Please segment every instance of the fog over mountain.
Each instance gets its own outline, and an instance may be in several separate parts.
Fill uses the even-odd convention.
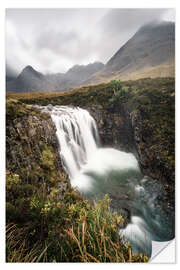
[[[29,66],[23,69],[16,79],[7,81],[6,85],[7,91],[18,91],[22,92],[33,91],[63,91],[86,85],[107,82],[113,79],[124,80],[135,79],[147,77],[159,77],[174,76],[175,43],[175,24],[172,22],[161,22],[153,21],[153,22],[143,25],[110,59],[105,66],[101,61],[86,65],[76,65],[71,68],[65,73],[57,73],[45,75],[35,70],[33,67]]]
[[[175,10],[165,8],[146,9],[142,8],[136,9],[120,9],[88,8],[74,9],[70,8],[66,9],[20,9],[6,9],[6,53],[7,75],[9,77],[9,69],[13,70],[17,77],[26,65],[30,65],[37,70],[44,74],[61,73],[65,73],[75,65],[88,65],[89,63],[100,62],[106,64],[109,60],[135,33],[141,26],[155,20],[159,20],[174,21]]]
[[[6,65],[6,81],[10,81],[16,78],[16,71],[13,70],[10,66]]]
[[[7,91],[27,92],[29,91],[33,92],[34,91],[60,91],[69,90],[75,87],[81,86],[86,81],[95,73],[101,70],[105,65],[99,62],[96,62],[91,64],[85,65],[76,65],[69,70],[65,73],[60,73],[45,75],[35,70],[32,66],[28,66],[24,68],[20,74],[15,79],[6,81],[6,87]]]

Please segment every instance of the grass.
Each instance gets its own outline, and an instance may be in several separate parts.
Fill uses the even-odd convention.
[[[7,262],[147,262],[149,258],[144,254],[136,254],[132,255],[132,251],[129,243],[125,243],[119,236],[117,232],[118,229],[121,225],[122,217],[118,217],[117,213],[111,213],[109,209],[109,199],[107,195],[103,200],[97,202],[92,206],[89,205],[87,201],[80,200],[75,202],[66,204],[66,215],[61,215],[61,219],[63,218],[66,225],[61,226],[57,223],[55,229],[53,220],[49,221],[48,217],[53,210],[52,201],[51,204],[52,209],[45,212],[42,211],[44,216],[44,223],[47,222],[48,230],[47,238],[34,240],[36,232],[36,228],[32,229],[30,223],[22,227],[10,222],[7,226],[6,236],[7,242],[6,246],[7,252]]]
[[[88,86],[80,88],[65,92],[56,92],[36,93],[32,92],[26,93],[7,93],[7,99],[14,99],[24,102],[22,103],[33,104],[46,105],[50,104],[55,105],[67,105],[82,106],[80,107],[87,106],[100,105],[103,107],[109,105],[109,99],[113,98],[114,91],[110,82],[106,84],[101,84],[93,86]],[[169,88],[174,89],[174,78],[158,78],[152,79],[149,78],[145,79],[141,79],[134,81],[129,81],[123,82],[123,86],[127,87],[132,91],[132,95],[139,95],[141,91],[149,89],[149,91],[165,91],[169,89]],[[124,102],[128,101],[128,99],[121,100]]]

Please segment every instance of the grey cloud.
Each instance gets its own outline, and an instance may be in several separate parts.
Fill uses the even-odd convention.
[[[161,20],[162,16],[167,12],[167,9],[112,9],[105,15],[101,22],[103,30],[106,31],[113,33],[119,33],[127,31],[140,27],[141,25],[154,20]]]
[[[161,20],[164,16],[168,17],[168,13],[170,9],[7,9],[6,20],[10,22],[16,34],[8,36],[7,45],[7,53],[8,65],[14,69],[20,71],[25,66],[30,64],[42,72],[64,72],[73,65],[86,63],[94,61],[99,61],[106,63],[113,55],[137,30],[142,25],[153,20]],[[7,28],[7,32],[13,30]]]
[[[68,32],[61,32],[50,30],[47,31],[40,34],[36,42],[35,46],[37,50],[45,49],[49,49],[54,51],[56,53],[60,53],[65,50],[69,48],[71,50],[74,45],[78,42],[81,42],[77,33],[72,31]]]
[[[103,58],[104,56],[104,61],[107,61],[112,55],[114,53],[130,38],[134,35],[134,34],[142,25],[155,20],[161,20],[164,15],[167,11],[167,9],[112,9],[105,15],[99,23],[99,27],[100,27],[102,32],[102,36],[105,37],[105,45],[100,52],[100,57]]]
[[[6,76],[9,77],[13,77],[17,76],[17,72],[12,68],[14,67],[12,67],[7,64],[6,65]]]

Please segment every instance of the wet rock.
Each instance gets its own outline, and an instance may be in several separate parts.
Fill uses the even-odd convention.
[[[133,129],[134,136],[136,147],[138,154],[138,158],[141,169],[144,175],[148,175],[154,179],[158,179],[163,185],[165,187],[165,191],[169,194],[168,197],[165,196],[168,201],[170,201],[171,206],[174,207],[174,188],[175,188],[174,184],[175,178],[174,171],[173,167],[170,166],[168,161],[164,160],[162,154],[161,156],[161,152],[157,153],[158,152],[153,149],[153,145],[155,144],[155,140],[151,133],[145,135],[144,120],[140,112],[141,111],[133,111],[131,114],[132,129]],[[158,144],[157,140],[156,144]]]
[[[132,127],[131,125],[129,109],[125,104],[122,104],[120,108],[113,109],[109,107],[106,107],[102,109],[100,109],[96,107],[86,108],[96,121],[97,124],[100,137],[102,146],[107,147],[111,147],[128,152],[135,152],[135,144],[134,140]]]
[[[60,158],[59,153],[59,146],[58,141],[56,135],[56,128],[54,124],[51,119],[50,115],[42,113],[40,110],[34,115],[33,107],[32,106],[30,113],[26,113],[20,117],[16,117],[12,120],[8,119],[6,127],[6,166],[8,170],[19,175],[28,182],[31,181],[39,181],[38,179],[43,177],[41,176],[45,174],[45,169],[38,167],[42,162],[43,151],[47,149],[53,149],[54,160],[55,166],[55,170],[61,173],[65,174]]]

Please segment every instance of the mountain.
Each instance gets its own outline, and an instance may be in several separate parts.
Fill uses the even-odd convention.
[[[68,90],[82,85],[85,81],[89,79],[91,75],[92,75],[103,68],[105,65],[99,62],[96,62],[91,64],[85,65],[76,65],[70,69],[65,73],[60,73],[44,75],[42,73],[38,72],[30,66],[25,67],[16,79],[6,80],[6,87],[7,91],[27,92],[42,91],[59,91]]]
[[[38,72],[30,66],[28,66],[24,68],[17,78],[6,83],[7,92],[8,91],[26,92],[31,91],[44,91],[44,89],[50,89],[50,84],[46,78],[42,73]]]
[[[7,91],[17,91],[21,92],[32,91],[63,91],[86,85],[96,84],[109,81],[113,79],[130,80],[149,77],[153,78],[156,77],[174,77],[175,61],[175,24],[172,22],[152,22],[143,26],[135,33],[133,37],[124,44],[105,65],[99,62],[86,65],[75,65],[65,73],[60,73],[45,75],[34,70],[31,66],[27,66],[20,74],[17,78],[6,81],[6,85]]]
[[[94,62],[96,63],[85,65],[87,66],[81,65],[76,65],[70,69],[69,70],[66,74],[67,78],[73,81],[73,82],[82,83],[87,80],[87,78],[93,74],[101,70],[104,66],[105,65],[100,62]]]
[[[59,90],[59,89],[63,90],[67,90],[82,86],[92,75],[101,70],[104,66],[104,64],[100,62],[96,62],[86,65],[76,65],[71,68],[65,73],[60,73],[47,75],[46,78],[51,82],[54,87],[55,90]]]
[[[133,37],[124,44],[107,63],[101,71],[93,75],[86,83],[89,84],[93,84],[102,82],[106,82],[112,79],[119,79],[123,80],[136,79],[147,77],[157,77],[174,76],[175,43],[175,24],[172,22],[153,22],[143,26],[137,31]]]

